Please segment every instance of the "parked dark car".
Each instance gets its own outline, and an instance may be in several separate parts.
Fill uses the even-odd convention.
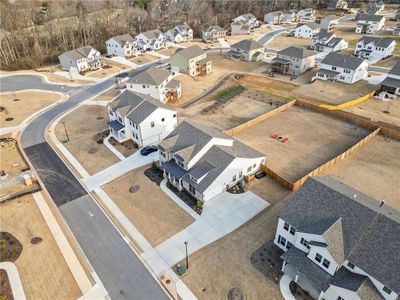
[[[266,173],[262,171],[260,171],[255,174],[255,178],[260,179],[266,176]]]
[[[153,145],[154,146],[149,146],[143,147],[140,151],[141,155],[146,156],[154,152],[158,151],[158,147]]]

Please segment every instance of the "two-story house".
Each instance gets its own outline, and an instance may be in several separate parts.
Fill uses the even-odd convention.
[[[400,61],[397,61],[396,63],[388,73],[387,77],[384,79],[382,83],[377,96],[379,99],[386,100],[391,100],[395,99],[400,96]]]
[[[287,205],[278,213],[278,221],[274,244],[284,251],[282,271],[307,292],[315,299],[336,300],[373,300],[377,299],[396,300],[400,292],[400,257],[399,252],[400,230],[400,216],[399,212],[340,182],[328,176],[310,178],[295,192],[291,195]]]
[[[200,75],[206,75],[210,73],[212,69],[212,60],[208,57],[206,52],[198,46],[196,45],[183,49],[179,49],[174,55],[170,57],[171,70],[178,72],[185,73],[193,77]]]
[[[281,23],[281,16],[282,12],[280,11],[273,11],[275,12],[270,12],[264,15],[264,21],[266,24],[273,25],[277,25]]]
[[[321,61],[320,68],[317,73],[315,78],[322,80],[329,80],[343,82],[348,84],[352,84],[366,78],[368,75],[368,64],[366,60],[349,55],[337,53],[338,52],[331,52]]]
[[[71,68],[75,68],[79,72],[83,72],[91,70],[95,70],[102,67],[103,63],[100,52],[91,46],[83,46],[70,51],[65,52],[58,57],[60,62],[61,68],[63,70],[69,71]]]
[[[115,98],[108,104],[109,124],[110,135],[121,143],[128,140],[133,140],[137,145],[142,146],[157,144],[174,130],[177,126],[177,112],[168,107],[160,102],[149,96],[125,90]]]
[[[132,36],[128,34],[124,34],[124,35],[115,36],[111,38],[106,41],[107,54],[109,55],[123,57],[137,56],[140,52],[137,48],[136,45],[136,41]]]
[[[137,44],[139,48],[145,51],[156,51],[165,48],[167,39],[165,35],[160,31],[160,30],[156,29],[155,30],[151,30],[149,31],[143,32],[136,36],[136,38]]]
[[[347,48],[348,47],[348,43],[343,39],[335,36],[336,35],[332,32],[328,32],[324,30],[323,30],[313,37],[312,44],[310,45],[310,49],[313,49],[320,52],[335,52],[340,51]]]
[[[370,1],[367,6],[366,12],[369,14],[378,14],[384,10],[385,6],[383,2],[384,1]]]
[[[329,32],[330,31],[335,30],[337,26],[339,23],[339,17],[335,15],[330,15],[321,19],[320,26],[322,31],[324,30]]]
[[[202,28],[202,40],[207,43],[212,43],[217,42],[219,38],[225,39],[227,32],[226,30],[217,25],[207,25]]]
[[[238,22],[246,24],[250,29],[255,28],[260,26],[259,22],[255,16],[253,14],[249,13],[248,14],[244,14],[237,17],[233,19],[233,23]]]
[[[345,0],[330,0],[327,5],[327,9],[330,10],[344,10],[348,8],[348,2]]]
[[[297,15],[295,11],[291,10],[287,11],[282,11],[281,14],[280,18],[282,23],[289,23],[296,22],[297,20]]]
[[[385,17],[381,15],[364,14],[360,14],[358,18],[358,22],[355,31],[357,33],[375,33],[379,31],[383,28],[385,21]]]
[[[176,26],[172,29],[166,32],[166,36],[168,40],[169,41],[175,43],[188,42],[193,40],[193,30],[186,24],[181,24],[183,25],[178,25]]]
[[[265,55],[264,46],[252,39],[248,39],[246,40],[242,40],[236,43],[231,46],[230,51],[227,52],[226,56],[229,58],[235,58],[247,61],[259,61],[263,60]]]
[[[397,24],[394,29],[393,31],[393,35],[398,36],[400,36],[400,24]]]
[[[306,8],[298,11],[297,15],[297,19],[300,20],[314,20],[315,18],[315,10],[312,8]]]
[[[318,34],[319,33],[321,28],[320,25],[313,22],[309,22],[311,23],[300,23],[296,26],[294,34],[295,37],[300,38],[312,39],[314,35]]]
[[[367,36],[363,36],[357,43],[354,51],[354,55],[361,58],[367,59],[371,61],[376,62],[385,58],[392,56],[394,50],[396,45],[396,40],[389,38],[377,37]]]
[[[315,58],[317,52],[303,48],[291,46],[287,48],[277,52],[277,56],[272,59],[272,71],[277,73],[293,75],[297,76],[311,69],[315,66]]]
[[[185,190],[198,200],[205,202],[231,187],[239,183],[244,181],[245,176],[251,175],[257,172],[265,161],[265,155],[253,149],[229,136],[227,136],[213,128],[190,121],[184,121],[166,138],[159,145],[159,152],[160,164],[164,172],[164,177],[173,185],[180,190]]]
[[[151,96],[153,98],[165,103],[171,100],[175,100],[181,98],[181,84],[179,80],[173,79],[173,75],[170,71],[163,69],[153,67],[136,74],[129,78],[126,84],[126,88],[131,91]]]
[[[230,32],[231,36],[240,35],[246,35],[250,34],[251,27],[245,22],[243,21],[237,21],[230,24]]]

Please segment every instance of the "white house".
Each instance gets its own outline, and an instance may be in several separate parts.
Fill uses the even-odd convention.
[[[264,59],[265,53],[264,46],[252,39],[247,39],[249,40],[242,40],[232,45],[229,51],[227,52],[226,56],[229,58],[235,58],[244,60],[249,61],[260,61]]]
[[[207,25],[202,28],[202,40],[207,43],[212,43],[217,42],[219,38],[225,39],[227,32],[226,30],[217,25]]]
[[[193,77],[200,75],[206,75],[210,73],[212,69],[212,61],[207,55],[206,51],[202,49],[197,45],[195,45],[190,47],[182,49],[177,50],[175,54],[170,57],[171,70],[177,72],[185,73]]]
[[[236,140],[233,138],[224,134],[213,128],[190,121],[184,121],[166,138],[159,145],[159,152],[160,164],[164,171],[164,177],[179,190],[185,190],[194,197],[200,201],[205,202],[231,187],[239,183],[244,183],[244,177],[256,173],[265,161],[265,155]]]
[[[270,12],[266,14],[265,14],[264,18],[264,22],[270,25],[277,25],[281,23],[281,16],[282,12],[280,11],[273,11],[275,12]]]
[[[331,31],[334,30],[339,23],[339,17],[335,15],[330,15],[321,19],[321,24],[320,22],[321,30]]]
[[[247,14],[241,15],[233,19],[233,23],[238,22],[243,23],[249,26],[250,29],[257,27],[259,27],[259,22],[255,16],[253,14],[249,13]]]
[[[368,14],[378,14],[384,10],[385,6],[383,2],[384,1],[370,1],[367,6],[367,10],[366,10]]]
[[[293,75],[297,76],[311,69],[315,66],[315,59],[317,52],[303,48],[291,46],[278,52],[276,57],[272,59],[272,71],[277,73]]]
[[[396,40],[389,38],[376,37],[368,36],[363,36],[357,43],[354,51],[354,55],[358,57],[370,60],[375,62],[391,56],[394,50],[396,45]]]
[[[386,77],[381,84],[381,87],[379,92],[377,96],[379,99],[386,100],[397,99],[395,98],[400,97],[400,61],[397,61]]]
[[[58,57],[61,65],[61,69],[69,71],[71,68],[75,68],[79,72],[83,72],[91,70],[95,70],[101,68],[103,64],[100,52],[90,46],[83,46],[67,52],[65,52]]]
[[[136,44],[136,42],[134,38],[128,34],[124,34],[124,35],[115,36],[106,41],[107,53],[109,55],[118,56],[123,57],[136,56],[141,52],[137,49]]]
[[[298,38],[303,38],[312,39],[314,35],[316,35],[320,30],[321,29],[319,24],[313,23],[300,23],[296,26],[294,36]]]
[[[316,75],[316,79],[325,80],[329,80],[343,82],[348,84],[352,84],[360,80],[365,79],[368,75],[368,65],[367,61],[353,56],[342,54],[335,52],[330,52],[322,61],[319,70]]]
[[[132,140],[140,146],[144,146],[157,144],[174,130],[177,126],[177,112],[173,110],[149,96],[125,90],[108,104],[109,124],[110,135],[121,143],[128,140]]]
[[[182,24],[184,25],[178,25],[176,26],[172,29],[166,32],[166,36],[169,41],[175,43],[188,42],[193,40],[193,30],[186,24]]]
[[[282,271],[315,299],[336,300],[370,300],[374,299],[396,300],[400,292],[400,257],[399,253],[400,227],[400,216],[399,212],[368,196],[327,176],[310,178],[296,191],[291,195],[287,205],[278,213],[278,221],[274,243],[285,253],[281,256],[283,260]]]
[[[348,43],[343,39],[335,36],[335,34],[331,32],[321,31],[318,34],[313,37],[312,43],[310,46],[310,48],[320,52],[337,52],[347,48],[348,47]]]
[[[250,26],[245,22],[241,21],[237,21],[230,24],[230,32],[232,36],[239,35],[246,35],[250,34],[250,30],[251,30]]]
[[[393,31],[393,35],[398,36],[400,36],[400,24],[397,24]]]
[[[297,15],[297,19],[300,20],[314,20],[315,18],[315,10],[312,8],[305,8],[307,9],[302,9],[298,11]]]
[[[160,30],[156,29],[152,30],[141,33],[138,35],[136,37],[137,44],[140,49],[145,50],[152,50],[156,51],[162,49],[166,47],[166,37]]]
[[[126,84],[126,88],[131,91],[151,96],[151,97],[160,101],[163,103],[180,98],[181,96],[181,84],[179,81],[172,78],[173,73],[164,69],[152,67],[139,73],[134,75],[130,78],[128,80]]]
[[[360,14],[358,18],[358,22],[355,31],[357,33],[374,33],[379,31],[383,28],[385,21],[385,17],[381,15],[364,14]]]
[[[348,8],[348,2],[345,0],[330,0],[327,6],[328,11],[329,10],[346,9]]]
[[[297,13],[296,15],[295,11],[282,11],[281,14],[280,18],[281,23],[291,23],[296,21],[297,19]]]

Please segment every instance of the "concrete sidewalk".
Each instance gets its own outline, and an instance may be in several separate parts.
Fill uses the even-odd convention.
[[[289,276],[288,274],[284,274],[281,279],[279,283],[280,290],[282,295],[285,299],[286,300],[296,300],[290,290],[289,285],[292,280]]]
[[[109,140],[111,137],[111,135],[108,135],[103,141],[104,145],[116,156],[121,160],[124,160],[125,158],[125,156],[121,153],[113,146],[111,144],[109,141]]]
[[[0,265],[0,269],[2,269],[6,271],[8,276],[11,288],[11,289],[14,299],[22,300],[26,300],[26,297],[21,281],[17,268],[15,264],[11,262],[1,262]]]

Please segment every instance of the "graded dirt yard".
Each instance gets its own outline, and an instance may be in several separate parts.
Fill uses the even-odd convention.
[[[251,32],[250,34],[246,35],[241,35],[227,36],[226,38],[226,42],[230,45],[232,45],[240,41],[249,39],[256,40],[260,38],[263,34],[260,32]]]
[[[376,66],[384,67],[388,68],[392,68],[399,59],[400,61],[400,55],[394,55],[390,57],[380,61],[374,64]],[[400,48],[400,45],[398,44],[397,43],[396,48]]]
[[[306,97],[307,96],[312,95],[313,98],[317,98],[322,101],[327,102],[333,105],[337,105],[352,100],[356,99],[370,93],[376,89],[376,86],[368,83],[365,79],[351,85],[339,82],[324,81],[320,80],[316,80],[312,83],[306,84],[301,85],[297,88],[292,91],[296,94],[300,94]]]
[[[91,72],[86,73],[85,75],[89,77],[98,78],[104,78],[117,73],[121,71],[129,69],[127,66],[123,65],[111,60],[105,60],[104,62],[106,66],[98,70]]]
[[[321,113],[317,113],[297,106],[294,106],[266,120],[235,135],[236,138],[268,156],[267,157],[266,165],[283,177],[293,182],[299,179],[321,165],[345,151],[367,135],[369,131],[352,124],[344,122]],[[281,140],[272,138],[276,134],[283,138],[288,138],[287,143],[282,143]]]
[[[258,74],[262,72],[262,71],[266,69],[266,64],[263,62],[251,62],[233,59],[226,58],[224,54],[216,53],[209,53],[206,55],[212,59],[213,69],[222,70],[228,71],[229,73],[234,72],[251,73]]]
[[[0,169],[10,176],[14,176],[19,174],[25,170],[30,168],[18,148],[17,142],[7,141],[8,142],[0,142],[1,155],[0,157],[1,165]],[[2,138],[9,137],[4,135],[0,137]]]
[[[110,101],[121,93],[121,89],[125,87],[124,83],[110,89],[99,95],[95,98],[92,100],[97,101]]]
[[[190,288],[199,299],[215,300],[220,299],[227,299],[228,292],[233,288],[239,288],[246,299],[283,299],[279,289],[278,282],[271,282],[251,264],[250,258],[253,252],[259,248],[267,241],[273,239],[276,230],[277,214],[282,208],[286,201],[284,200],[288,192],[280,188],[276,182],[271,181],[266,187],[274,190],[275,198],[274,202],[265,210],[233,232],[189,256],[190,268],[182,279],[186,285]],[[271,185],[277,185],[277,187],[271,187]],[[180,264],[185,265],[184,260]]]
[[[192,223],[194,219],[182,209],[162,191],[158,185],[147,177],[143,172],[152,166],[148,165],[132,171],[122,176],[103,186],[104,191],[111,197],[114,202],[149,242],[154,247],[166,240]],[[134,193],[129,191],[131,187],[135,189]]]
[[[0,127],[7,127],[19,125],[21,122],[36,112],[62,99],[64,97],[59,93],[36,91],[25,91],[23,92],[1,93],[0,96]]]
[[[384,200],[386,204],[400,211],[400,200],[399,196],[400,176],[400,159],[399,155],[400,151],[400,141],[392,139],[380,135],[373,138],[372,140],[361,147],[344,160],[325,171],[322,175],[327,175],[335,177],[346,184],[374,198],[378,201]]]
[[[76,299],[81,296],[80,290],[67,265],[34,200],[32,195],[28,195],[1,205],[0,222],[2,231],[9,232],[17,238],[23,246],[22,253],[15,263],[17,267],[27,299],[38,299],[49,300],[58,299],[63,300]],[[42,242],[35,244],[31,244],[31,238],[38,237],[42,238]]]
[[[160,51],[159,52],[160,54],[168,56],[171,56],[176,53],[177,49],[178,48],[171,47]]]
[[[35,70],[34,71],[38,73],[47,77],[48,81],[55,83],[60,83],[78,85],[86,85],[92,83],[91,81],[85,80],[72,79],[70,78],[55,74],[54,72],[57,72],[62,71],[59,64],[55,66],[51,67],[52,66],[46,67],[45,67]]]
[[[222,131],[235,127],[256,117],[274,109],[282,104],[286,103],[286,99],[249,88],[240,93],[240,94],[229,99],[212,100],[197,104],[185,110],[181,117],[197,120],[206,123],[217,128]]]
[[[350,112],[366,117],[370,118],[376,121],[381,121],[389,123],[395,125],[400,126],[400,101],[396,100],[392,101],[383,101],[375,98],[371,98],[361,103],[344,109],[346,111]]]
[[[103,133],[108,130],[108,115],[106,107],[95,105],[83,105],[68,114],[60,120],[56,127],[55,132],[59,141],[63,142],[67,140],[63,124],[63,121],[65,123],[70,141],[63,144],[81,164],[89,174],[94,174],[106,168],[119,161],[119,159],[103,144],[98,144],[97,141],[107,136]]]
[[[277,50],[282,50],[290,46],[294,46],[301,47],[309,46],[311,43],[311,39],[299,38],[283,35],[279,35],[273,39],[267,44],[266,45],[267,48],[271,48]]]
[[[144,55],[140,55],[137,57],[130,59],[130,61],[136,64],[140,64],[139,65],[147,63],[152,62],[159,59],[158,57],[148,54],[142,54]]]

